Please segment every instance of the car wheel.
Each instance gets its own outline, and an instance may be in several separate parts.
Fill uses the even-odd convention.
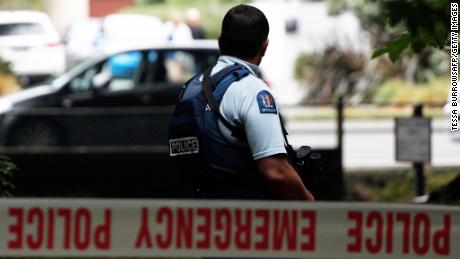
[[[7,146],[58,146],[63,144],[63,138],[61,133],[58,129],[58,127],[48,122],[41,122],[35,121],[31,122],[27,121],[13,128],[11,132],[7,141]]]

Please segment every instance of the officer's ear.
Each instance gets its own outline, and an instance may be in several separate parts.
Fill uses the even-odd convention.
[[[218,37],[218,44],[220,50],[221,48],[221,34],[222,36],[221,32]]]

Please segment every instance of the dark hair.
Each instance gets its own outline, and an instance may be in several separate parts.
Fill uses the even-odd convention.
[[[222,55],[228,55],[238,57],[250,58],[255,57],[262,46],[269,33],[269,24],[264,14],[258,9],[248,5],[241,4],[230,9],[225,16],[222,23],[221,36],[219,42],[220,51]]]

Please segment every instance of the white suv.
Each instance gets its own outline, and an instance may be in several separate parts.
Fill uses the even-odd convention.
[[[22,79],[29,81],[33,81],[38,79],[42,79],[51,75],[57,75],[65,72],[65,52],[64,48],[61,44],[60,37],[50,19],[45,13],[34,11],[0,11],[0,57],[5,60],[11,62],[13,71]]]

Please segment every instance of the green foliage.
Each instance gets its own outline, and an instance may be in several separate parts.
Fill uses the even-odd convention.
[[[383,1],[369,0],[328,0],[328,10],[330,15],[338,15],[346,11],[350,11],[354,13],[360,21],[362,28],[369,34],[372,45],[379,47],[383,46],[383,43],[389,40],[395,34],[400,32],[400,28],[391,28],[385,25],[386,21],[383,14],[384,12]]]
[[[301,55],[296,61],[294,75],[297,80],[304,82],[309,92],[305,102],[314,101],[318,102],[332,100],[344,95],[349,96],[355,94],[357,86],[363,77],[366,59],[363,55],[355,53],[351,51],[345,51],[333,46],[326,48],[323,52],[310,54]]]
[[[384,185],[382,189],[378,190],[377,200],[385,202],[410,202],[411,198],[413,198],[414,194],[414,182],[415,180],[412,172],[407,174],[399,177],[395,177],[388,180],[388,182]]]
[[[388,181],[388,183],[379,191],[379,195],[377,195],[377,201],[394,202],[410,202],[414,198],[415,194],[415,174],[412,170],[405,175],[397,177],[394,177]],[[449,170],[445,171],[442,171],[426,175],[426,189],[427,193],[431,193],[441,188],[459,176],[459,173],[454,170]]]
[[[373,57],[377,57],[386,53],[388,53],[391,60],[394,62],[399,58],[404,50],[410,49],[416,53],[420,53],[423,50],[431,47],[441,49],[445,48],[449,43],[449,20],[450,6],[448,0],[411,0],[407,1],[383,1],[382,5],[384,10],[383,16],[390,27],[402,26],[404,32],[399,36],[388,41],[383,48],[378,49],[374,52]]]
[[[365,27],[376,25],[379,26],[384,23],[384,17],[381,16],[382,10],[382,6],[378,2],[371,0],[328,0],[328,11],[330,15],[337,15],[343,12],[343,11],[350,10],[356,15],[363,25]]]
[[[32,9],[37,10],[42,9],[43,5],[43,0],[0,0],[0,9],[3,10],[9,10],[28,9]]]
[[[434,78],[423,84],[413,84],[405,80],[397,78],[387,80],[381,85],[375,88],[371,101],[377,104],[406,104],[425,103],[442,104],[446,103],[449,90],[446,86],[450,80],[446,77],[440,77],[438,78]]]
[[[412,170],[402,169],[398,169],[379,172],[366,172],[352,175],[348,179],[349,190],[352,200],[368,201],[375,202],[411,202],[415,196],[415,174]],[[436,193],[456,178],[460,176],[460,169],[438,169],[430,168],[429,172],[426,175],[426,192],[430,194]],[[442,203],[442,200],[437,202]]]
[[[357,93],[353,95],[362,97],[353,99],[357,101],[375,101],[381,104],[400,103],[411,103],[416,101],[443,102],[447,95],[447,89],[442,89],[449,84],[435,78],[445,76],[449,70],[449,61],[447,52],[444,48],[448,43],[449,2],[445,0],[406,0],[402,1],[388,0],[383,1],[375,0],[328,0],[330,14],[335,15],[347,11],[351,11],[357,16],[374,52],[372,56],[367,54],[364,59],[364,69],[359,73],[350,74],[354,79]],[[435,86],[429,82],[437,80],[439,84]],[[386,79],[395,79],[383,85]],[[330,64],[331,69],[337,64]],[[340,74],[340,69],[335,72]],[[340,81],[335,84],[342,84]]]
[[[394,62],[404,53],[421,53],[423,50],[431,48],[443,49],[448,45],[449,37],[449,24],[450,6],[448,0],[412,0],[398,1],[390,0],[386,1],[370,0],[328,0],[329,10],[330,14],[338,14],[346,10],[351,10],[359,19],[363,27],[371,36],[373,44],[376,49],[373,55],[374,58],[382,55],[388,53],[391,60]]]
[[[11,69],[10,62],[8,62],[4,60],[0,57],[0,74],[13,74],[12,70]]]
[[[16,167],[9,159],[3,156],[0,156],[0,197],[8,197],[12,196],[10,192],[11,190],[14,186],[9,181],[12,174],[17,168]]]
[[[377,50],[373,53],[372,58],[375,58],[382,55],[386,53],[388,53],[391,60],[394,62],[398,59],[401,54],[410,44],[411,39],[409,34],[406,33],[391,41],[386,44],[386,46]]]

